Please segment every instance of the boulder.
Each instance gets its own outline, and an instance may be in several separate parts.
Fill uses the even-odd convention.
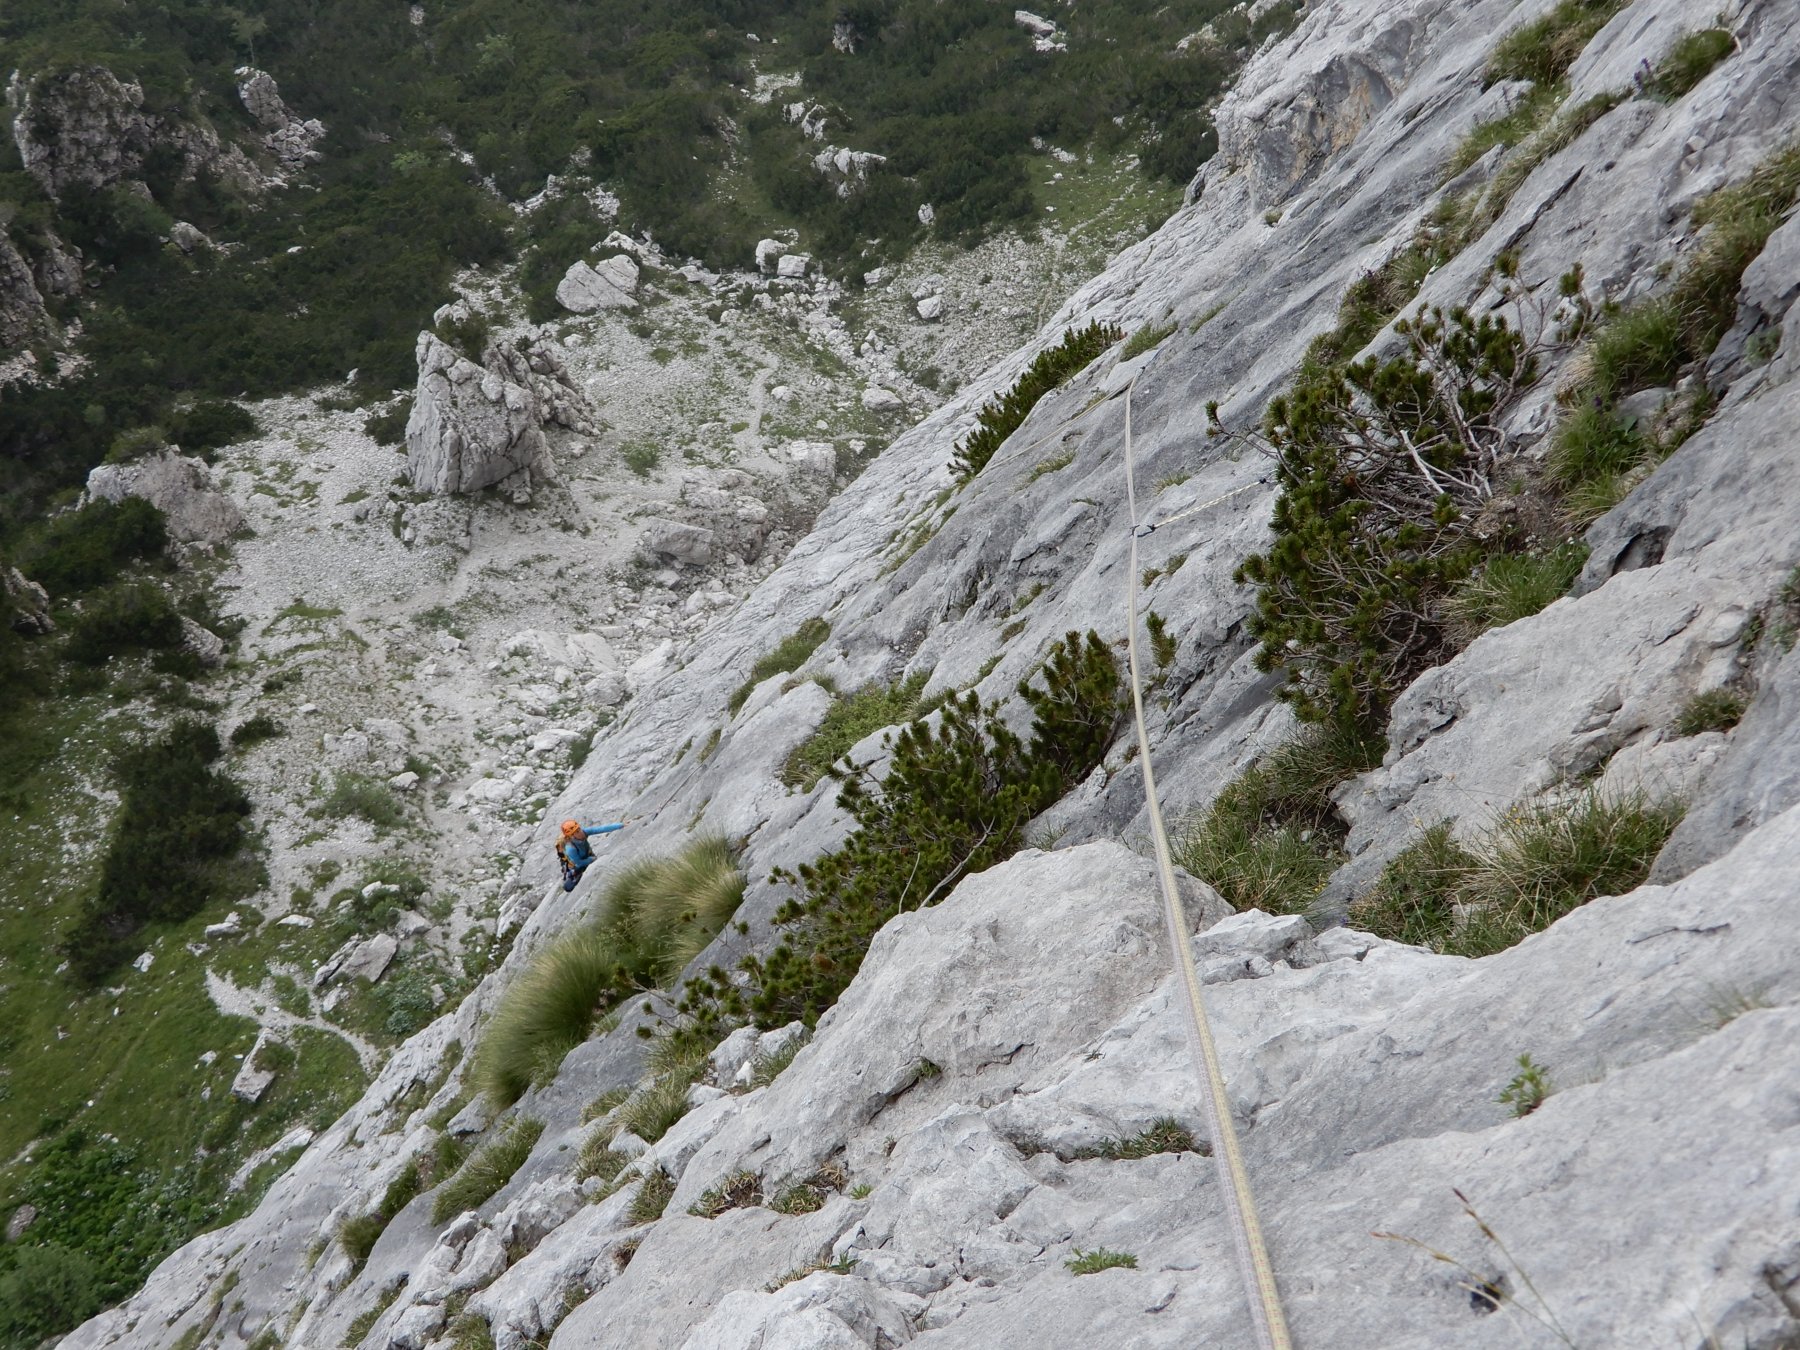
[[[787,253],[780,258],[775,269],[779,278],[797,280],[805,277],[811,260],[808,255]]]
[[[937,322],[943,315],[945,307],[943,297],[935,294],[925,297],[917,302],[916,311],[921,320],[927,322]]]
[[[884,412],[898,410],[903,406],[899,396],[887,388],[876,385],[872,385],[862,390],[861,401],[864,408],[872,412]]]
[[[554,478],[542,430],[543,409],[537,394],[527,386],[461,356],[432,333],[421,332],[417,346],[419,377],[406,430],[409,480],[416,489],[442,495],[472,492],[515,477],[526,483]]]
[[[683,566],[704,566],[712,560],[714,535],[710,529],[681,522],[657,519],[648,519],[639,547],[650,560],[667,560]]]
[[[215,669],[223,665],[226,658],[226,644],[218,635],[184,616],[181,620],[182,648],[197,659],[202,666]]]
[[[234,500],[217,489],[208,466],[199,458],[181,455],[175,448],[169,448],[131,463],[99,465],[89,473],[86,485],[86,500],[119,502],[130,496],[146,500],[163,512],[169,534],[177,540],[214,545],[223,544],[245,526],[244,515]]]
[[[639,266],[628,256],[621,254],[594,266],[579,260],[568,269],[556,290],[556,300],[572,313],[585,314],[614,309],[634,309],[639,305],[634,295],[639,279]]]
[[[41,636],[55,631],[55,625],[50,614],[48,593],[42,586],[26,578],[15,568],[6,568],[0,575],[0,614],[13,631],[23,636]]]
[[[259,1033],[251,1051],[246,1056],[232,1083],[230,1091],[233,1096],[251,1105],[257,1104],[277,1076],[273,1070],[259,1067],[259,1055],[269,1040],[269,1035],[266,1030]]]
[[[8,1244],[17,1242],[36,1220],[39,1211],[34,1205],[27,1203],[17,1207],[9,1218],[4,1231],[4,1239]]]
[[[177,221],[170,228],[170,242],[185,254],[192,254],[201,249],[211,247],[211,240],[206,234],[187,221]]]
[[[344,960],[338,971],[339,977],[360,979],[372,985],[380,980],[397,954],[399,941],[392,935],[384,933],[375,935],[358,945]]]
[[[756,244],[754,254],[757,269],[764,274],[774,273],[781,257],[786,253],[788,245],[778,240],[765,237]]]

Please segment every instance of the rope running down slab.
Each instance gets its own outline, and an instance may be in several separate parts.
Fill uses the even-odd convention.
[[[1261,1232],[1216,1049],[1205,1008],[1188,928],[1176,885],[1168,841],[1157,794],[1142,702],[1138,640],[1138,527],[1134,485],[1131,412],[1136,378],[1126,390],[1124,464],[1132,530],[1127,585],[1129,671],[1139,755],[1166,921],[1189,1012],[1189,1038],[1206,1091],[1203,1097],[1220,1185],[1261,1350],[1292,1350],[1275,1276]],[[1187,515],[1259,484],[1252,483],[1180,514]],[[1145,535],[1179,515],[1142,530]]]

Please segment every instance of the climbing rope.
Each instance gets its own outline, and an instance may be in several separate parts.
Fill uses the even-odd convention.
[[[1205,1009],[1191,941],[1176,885],[1168,841],[1157,795],[1142,701],[1138,645],[1138,527],[1135,497],[1131,412],[1136,378],[1126,390],[1124,452],[1125,478],[1132,529],[1127,583],[1129,671],[1138,745],[1153,843],[1169,936],[1188,1007],[1190,1042],[1206,1090],[1203,1095],[1215,1163],[1261,1350],[1292,1350],[1275,1276],[1260,1229],[1217,1052]],[[1252,482],[1182,513],[1184,517],[1258,485]],[[1145,535],[1182,517],[1176,516],[1140,531]]]

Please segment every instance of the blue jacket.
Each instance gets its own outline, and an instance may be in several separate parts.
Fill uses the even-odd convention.
[[[579,871],[584,869],[594,861],[594,855],[586,839],[579,837],[574,837],[563,841],[562,847],[564,855],[570,864]],[[589,835],[609,833],[619,830],[623,827],[622,822],[609,824],[583,827],[584,834]]]

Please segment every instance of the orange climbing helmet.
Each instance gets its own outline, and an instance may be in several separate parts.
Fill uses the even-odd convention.
[[[570,819],[562,822],[560,828],[562,838],[569,839],[582,832],[578,820]]]

